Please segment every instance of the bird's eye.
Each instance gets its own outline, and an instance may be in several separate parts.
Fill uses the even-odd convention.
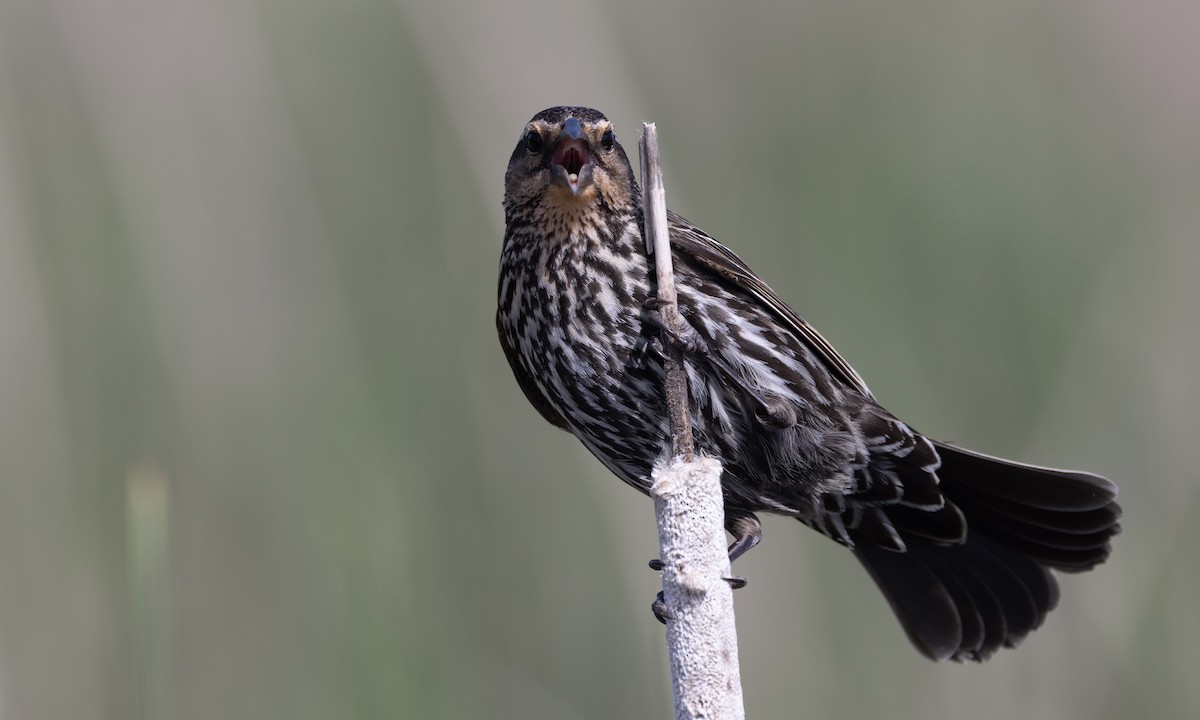
[[[543,140],[540,133],[536,130],[532,129],[527,132],[524,139],[527,149],[530,153],[540,153],[543,148]]]
[[[611,128],[605,131],[601,138],[600,144],[605,151],[610,151],[613,149],[615,142],[615,134]]]

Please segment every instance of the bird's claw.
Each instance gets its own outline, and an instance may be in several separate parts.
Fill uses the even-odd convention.
[[[632,353],[632,359],[635,367],[644,368],[651,356],[661,359],[665,357],[665,352],[661,340],[656,336],[648,337],[644,335],[638,337]]]
[[[666,605],[664,594],[660,591],[653,602],[651,608],[653,613],[660,623],[665,625],[668,620],[673,620],[674,616]]]

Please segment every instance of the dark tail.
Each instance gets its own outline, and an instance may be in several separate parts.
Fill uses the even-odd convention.
[[[1120,531],[1116,486],[1104,478],[1086,473],[1023,465],[935,442],[942,463],[937,472],[944,497],[962,511],[968,526],[966,542],[946,546],[927,539],[920,512],[887,513],[908,547],[904,553],[861,544],[854,550],[889,600],[909,636],[920,651],[933,660],[984,660],[1001,647],[1013,647],[1040,625],[1059,600],[1058,585],[1051,571],[1084,572],[1108,559],[1111,538]]]

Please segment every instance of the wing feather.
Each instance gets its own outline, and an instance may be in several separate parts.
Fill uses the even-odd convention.
[[[807,345],[833,375],[866,397],[873,399],[873,395],[862,378],[844,358],[810,325],[784,302],[733,252],[676,213],[667,211],[671,242],[675,250],[708,268],[718,276],[751,294],[782,323]]]

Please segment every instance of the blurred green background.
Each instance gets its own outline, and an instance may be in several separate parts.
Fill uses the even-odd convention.
[[[525,120],[550,104],[589,104],[607,113],[630,148],[644,119],[659,123],[670,205],[734,248],[854,363],[884,403],[923,431],[994,454],[1102,472],[1120,482],[1127,526],[1107,567],[1065,581],[1062,605],[1042,630],[983,666],[934,665],[916,655],[872,583],[845,551],[784,518],[767,521],[765,543],[738,565],[752,583],[737,595],[743,677],[750,718],[1106,718],[1199,716],[1200,565],[1197,425],[1200,287],[1200,13],[1188,2],[857,3],[828,0],[790,4],[236,0],[5,0],[0,3],[0,718],[666,718],[672,712],[662,630],[648,611],[659,580],[644,564],[657,553],[652,505],[613,478],[571,438],[545,424],[522,398],[493,335],[503,169]]]

